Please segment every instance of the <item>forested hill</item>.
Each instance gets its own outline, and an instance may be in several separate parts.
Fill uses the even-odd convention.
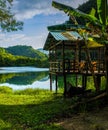
[[[30,46],[22,45],[16,45],[18,46],[14,46],[6,48],[5,48],[7,52],[12,54],[15,55],[20,56],[24,56],[32,58],[41,59],[46,59],[47,57],[47,55],[43,53],[38,50],[35,49]]]
[[[37,57],[33,58],[25,56],[19,55],[21,56],[17,55],[12,55],[14,54],[10,53],[5,49],[0,47],[0,67],[9,66],[28,66],[43,67],[41,68],[45,67],[45,68],[49,66],[48,60],[47,56],[41,53],[38,53],[41,54],[41,56],[39,54],[38,58]],[[40,57],[40,58],[39,60],[39,55]]]

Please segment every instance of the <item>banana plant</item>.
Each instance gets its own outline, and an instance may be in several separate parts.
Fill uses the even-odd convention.
[[[106,32],[106,28],[108,24],[108,1],[106,0],[97,0],[97,10],[99,18],[100,23],[102,24],[102,29],[105,33]]]
[[[87,24],[84,26],[90,26],[88,25],[95,27],[94,31],[97,27],[99,31],[100,30],[101,33],[99,33],[100,35],[100,39],[102,34],[107,42],[108,38],[107,40],[108,37],[107,35],[108,27],[108,0],[97,0],[97,5],[98,19],[95,15],[95,11],[96,13],[95,9],[92,9],[91,13],[89,14],[83,12],[79,10],[69,6],[53,1],[52,4],[52,6],[58,9],[63,11],[68,15],[71,17],[71,16],[74,17],[72,16],[77,17],[82,17],[82,18],[87,20]],[[90,29],[93,30],[93,29],[94,28]]]
[[[53,1],[52,4],[52,6],[60,10],[65,12],[68,16],[72,16],[81,17],[88,20],[93,23],[100,25],[101,25],[100,21],[94,16],[89,14],[87,14],[79,10],[74,8],[60,3]]]
[[[108,92],[108,44],[107,46],[108,40],[108,1],[106,0],[97,0],[97,9],[98,17],[95,16],[96,9],[92,9],[90,14],[87,14],[79,10],[69,6],[53,1],[52,4],[52,6],[56,8],[65,12],[68,16],[73,17],[73,16],[76,17],[82,18],[87,20],[85,21],[87,21],[85,26],[88,27],[92,28],[91,29],[90,33],[89,34],[87,30],[85,31],[84,29],[84,33],[81,34],[80,32],[83,32],[83,29],[79,29],[82,31],[77,30],[83,37],[85,42],[87,57],[89,64],[90,69],[93,76],[95,87],[98,88],[96,81],[95,75],[91,65],[91,61],[88,49],[86,45],[87,45],[87,39],[89,36],[93,38],[94,40],[98,41],[98,40],[103,44],[105,44],[106,48],[106,54],[105,52],[106,56],[105,55],[106,63],[106,82],[107,94]]]

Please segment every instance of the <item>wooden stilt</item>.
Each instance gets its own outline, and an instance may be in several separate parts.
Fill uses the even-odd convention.
[[[52,91],[52,76],[53,75],[49,74],[50,80],[50,91]]]
[[[57,94],[58,86],[57,85],[58,77],[56,74],[56,90],[55,90]]]
[[[66,79],[66,74],[64,74],[64,97],[66,97],[67,88]]]
[[[86,75],[82,75],[82,86],[84,90],[86,90],[87,82],[87,76]]]
[[[96,78],[98,88],[96,88],[96,91],[99,91],[100,90],[101,82],[101,76],[99,75],[97,75]]]
[[[78,75],[76,75],[76,87],[78,87]]]

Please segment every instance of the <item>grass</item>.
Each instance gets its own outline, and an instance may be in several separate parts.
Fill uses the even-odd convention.
[[[71,109],[69,109],[77,100],[77,98],[69,99],[64,99],[63,97],[63,93],[59,91],[61,93],[57,94],[53,93],[55,92],[51,92],[48,90],[36,89],[28,88],[24,90],[20,90],[14,91],[9,87],[4,86],[0,87],[0,130],[64,130],[63,127],[54,122],[58,122],[61,118],[69,117],[76,111]],[[83,107],[79,109],[82,111],[84,111],[85,107],[86,106],[81,106]],[[89,88],[93,86],[94,85],[88,82]],[[105,86],[104,82],[102,82],[102,87]],[[102,79],[103,81],[105,80],[103,79]]]
[[[59,119],[60,116],[66,115],[67,106],[68,108],[70,104],[71,106],[72,104],[72,103],[70,99],[64,99],[61,93],[57,95],[52,92],[51,92],[48,90],[30,89],[21,90],[17,91],[13,91],[11,88],[3,86],[4,87],[0,87],[0,130],[63,130],[63,128],[59,126],[55,123],[54,122]]]

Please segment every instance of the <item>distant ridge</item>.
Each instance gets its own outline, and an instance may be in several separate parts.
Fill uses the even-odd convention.
[[[40,68],[47,68],[49,67],[48,56],[45,54],[37,50],[36,50],[29,46],[28,47],[26,46],[22,46],[24,47],[20,46],[20,47],[18,46],[14,46],[12,47],[4,48],[0,47],[0,67],[3,67],[7,66],[5,67],[12,66],[34,66]],[[18,48],[18,51],[17,49]]]
[[[32,46],[20,45],[15,45],[17,46],[13,46],[11,47],[5,48],[7,52],[13,54],[11,55],[24,56],[32,58],[42,59],[46,59],[47,57],[47,55],[41,51],[39,50],[37,50],[31,47]]]

